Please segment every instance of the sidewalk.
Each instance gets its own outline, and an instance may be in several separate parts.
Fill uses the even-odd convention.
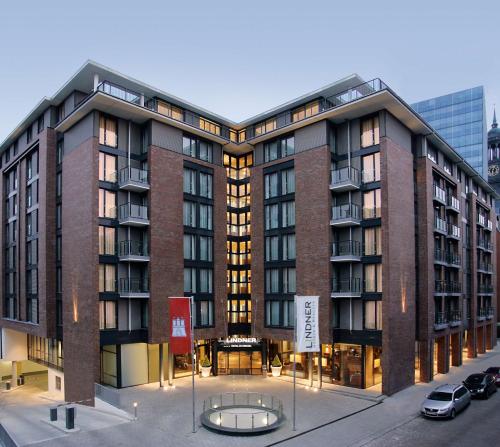
[[[470,374],[483,371],[488,367],[500,365],[500,348],[497,344],[495,349],[479,356],[475,359],[465,359],[462,367],[451,367],[449,374],[439,374],[434,377],[434,381],[430,383],[419,383],[383,400],[382,404],[325,427],[312,431],[306,435],[295,437],[278,445],[289,447],[299,447],[305,444],[310,445],[325,443],[335,439],[335,447],[360,447],[377,438],[397,427],[420,416],[419,411],[421,403],[427,394],[439,385],[450,383],[460,383]]]

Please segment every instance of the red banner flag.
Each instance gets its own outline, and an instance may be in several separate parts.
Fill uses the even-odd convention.
[[[184,354],[192,351],[191,342],[191,326],[190,317],[191,313],[190,298],[182,297],[169,297],[169,304],[170,326],[170,351],[174,354]]]

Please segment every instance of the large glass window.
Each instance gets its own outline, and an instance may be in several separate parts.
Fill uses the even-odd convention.
[[[192,157],[196,157],[196,139],[187,136],[183,136],[183,152],[184,154]]]
[[[265,208],[265,228],[266,230],[278,228],[279,222],[279,206],[278,204],[274,204],[272,205],[266,205]]]
[[[281,191],[282,195],[290,194],[295,192],[295,179],[294,170],[292,167],[291,169],[287,169],[282,171],[281,174],[281,180],[282,186]]]
[[[364,228],[364,255],[367,256],[378,255],[382,255],[382,234],[380,225],[375,227],[370,227]]]
[[[99,181],[113,182],[113,183],[117,181],[117,158],[116,156],[100,152],[99,155]]]
[[[183,222],[184,226],[192,227],[196,227],[196,205],[194,202],[184,201],[183,208]]]
[[[196,171],[191,169],[185,168],[184,169],[184,183],[183,192],[188,194],[195,195],[196,195]]]
[[[212,212],[213,214],[213,209],[212,205],[199,204],[200,214],[200,228],[205,229],[212,230],[213,226],[213,219]]]
[[[99,142],[100,144],[112,147],[117,147],[118,143],[117,132],[117,121],[114,119],[106,116],[100,115]]]
[[[285,268],[282,270],[283,276],[283,293],[295,293],[296,291],[296,269],[294,268]]]
[[[265,302],[266,306],[266,326],[280,326],[280,306],[281,302],[277,300],[268,300]]]
[[[278,172],[273,173],[265,175],[264,180],[265,178],[265,197],[266,199],[278,196]]]
[[[382,292],[382,264],[364,264],[364,288],[365,292]]]
[[[373,154],[365,156],[362,159],[363,166],[362,179],[363,183],[367,183],[371,182],[380,181],[381,177],[380,170],[380,152],[378,152]]]
[[[285,227],[294,226],[295,224],[295,202],[293,201],[289,201],[287,202],[283,202],[281,203],[282,207],[282,226]]]
[[[213,191],[213,176],[210,174],[204,172],[200,172],[200,196],[212,199],[213,194],[212,189]]]
[[[106,218],[116,218],[116,194],[115,192],[102,189],[99,189],[99,217]]]
[[[99,292],[116,292],[116,265],[112,264],[99,264]]]
[[[374,145],[379,144],[379,121],[378,116],[375,116],[362,120],[361,125],[361,147],[366,147]]]
[[[199,292],[204,293],[212,293],[213,289],[213,273],[212,269],[201,269],[199,270],[200,274],[200,283]]]
[[[283,246],[283,260],[295,260],[296,258],[296,239],[295,234],[287,234],[289,235],[284,235],[282,236]]]
[[[209,300],[206,300],[198,302],[199,309],[198,326],[213,326],[213,302]]]
[[[268,142],[264,144],[264,162],[269,162],[277,159],[286,157],[291,155],[295,153],[294,135],[290,136]]]
[[[184,292],[187,293],[196,293],[197,289],[196,288],[196,269],[192,268],[184,268]]]
[[[363,219],[377,218],[381,217],[381,189],[375,189],[370,191],[364,192],[363,197]]]
[[[184,259],[187,260],[195,260],[196,258],[196,235],[186,234],[184,236]]]
[[[116,301],[99,301],[99,321],[101,330],[112,329],[117,329],[117,316],[116,314],[117,310]]]
[[[283,301],[283,326],[286,327],[292,327],[295,325],[294,302],[293,300],[287,300]]]
[[[296,109],[292,113],[292,121],[294,122],[299,121],[317,114],[319,113],[319,102],[320,101],[316,100]]]
[[[200,252],[200,260],[203,261],[209,261],[209,262],[213,261],[213,238],[208,236],[200,236],[199,238]]]
[[[111,227],[99,226],[99,255],[116,255],[115,232],[115,228]]]
[[[265,260],[268,261],[275,261],[279,260],[279,238],[280,237],[276,236],[265,237]]]
[[[274,268],[272,269],[266,269],[265,272],[265,287],[266,293],[279,293],[279,269]]]
[[[382,301],[364,301],[364,328],[370,330],[382,330]]]

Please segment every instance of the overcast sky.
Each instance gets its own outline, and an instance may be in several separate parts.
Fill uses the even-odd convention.
[[[435,0],[397,1],[387,0],[346,2],[310,0],[304,1],[258,0],[174,1],[127,0],[115,1],[9,1],[0,5],[0,81],[0,142],[16,126],[43,96],[50,96],[89,58],[234,120],[239,121],[355,72],[367,80],[379,76],[407,101],[411,102],[479,85],[486,88],[488,128],[491,122],[493,103],[500,105],[500,0]]]

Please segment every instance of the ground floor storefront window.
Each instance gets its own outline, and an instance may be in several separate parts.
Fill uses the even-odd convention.
[[[184,354],[175,354],[173,357],[173,362],[174,378],[177,378],[186,376],[191,375],[192,371],[192,353],[186,353]]]

